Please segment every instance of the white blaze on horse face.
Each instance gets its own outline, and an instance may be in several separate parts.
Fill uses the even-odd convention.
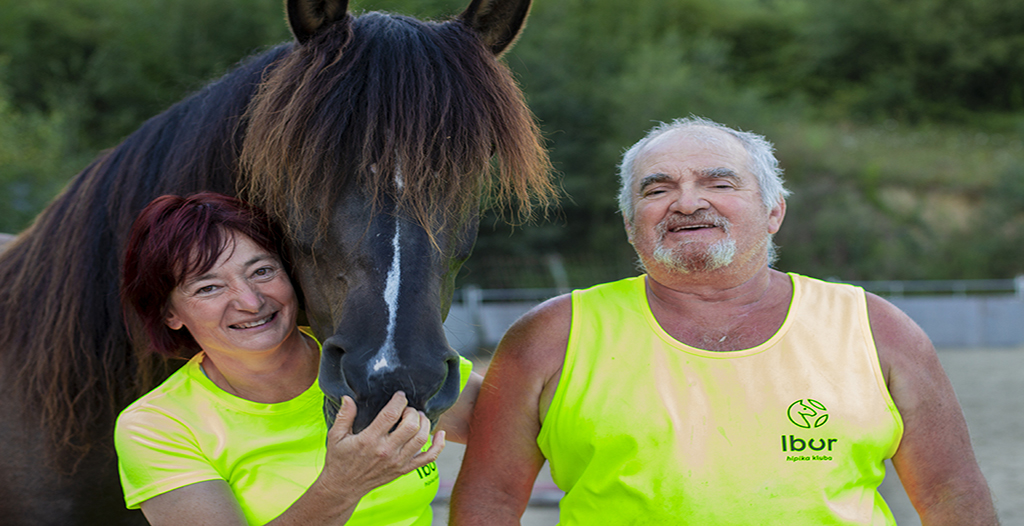
[[[396,169],[395,180],[396,186],[399,191],[403,190],[404,186],[404,181],[402,176],[401,167],[397,165]]]
[[[401,282],[401,262],[400,223],[396,218],[394,235],[392,240],[393,256],[391,266],[388,272],[384,290],[383,299],[388,311],[388,325],[385,340],[376,355],[375,359],[370,361],[370,367],[369,374],[379,374],[383,371],[393,370],[399,363],[394,343],[394,339],[397,316],[398,300]],[[403,183],[400,170],[395,177],[397,188],[402,189]]]

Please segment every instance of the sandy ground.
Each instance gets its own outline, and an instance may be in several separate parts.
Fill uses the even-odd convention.
[[[1024,526],[1024,348],[1015,349],[967,350],[939,350],[939,356],[955,388],[968,422],[976,455],[994,495],[998,512],[1003,526]],[[524,526],[555,525],[558,521],[557,499],[560,494],[546,469],[538,477],[532,502],[522,520]],[[434,526],[447,525],[447,499],[458,471],[464,448],[457,444],[449,444],[438,461],[442,487],[434,506]],[[901,526],[920,526],[920,521],[904,493],[894,470],[890,466],[881,490]],[[477,371],[482,373],[485,366],[481,361]]]

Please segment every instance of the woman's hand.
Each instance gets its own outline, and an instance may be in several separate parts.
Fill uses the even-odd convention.
[[[430,421],[425,415],[409,407],[404,393],[398,391],[368,427],[358,434],[351,433],[357,411],[355,402],[349,397],[344,397],[334,424],[328,433],[325,466],[320,475],[309,489],[283,514],[266,526],[291,525],[338,525],[346,523],[361,498],[375,488],[436,460],[445,444],[444,431],[437,432],[428,451],[421,451],[430,436]]]
[[[371,490],[436,460],[445,444],[444,430],[437,433],[428,451],[421,451],[430,437],[430,421],[425,415],[408,406],[405,394],[401,391],[396,393],[368,427],[358,434],[352,434],[352,427],[357,411],[355,402],[349,397],[343,397],[335,422],[328,434],[328,448],[325,468],[316,482],[345,495],[360,498]]]

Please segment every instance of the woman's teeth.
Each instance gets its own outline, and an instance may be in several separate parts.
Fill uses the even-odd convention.
[[[237,324],[235,327],[242,329],[246,329],[260,326],[266,324],[273,318],[273,314],[263,319],[247,323]]]

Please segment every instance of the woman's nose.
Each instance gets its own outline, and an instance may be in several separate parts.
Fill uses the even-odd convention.
[[[239,309],[245,311],[258,312],[262,307],[265,301],[261,291],[255,286],[250,284],[246,284],[240,287],[236,296],[235,302]]]

